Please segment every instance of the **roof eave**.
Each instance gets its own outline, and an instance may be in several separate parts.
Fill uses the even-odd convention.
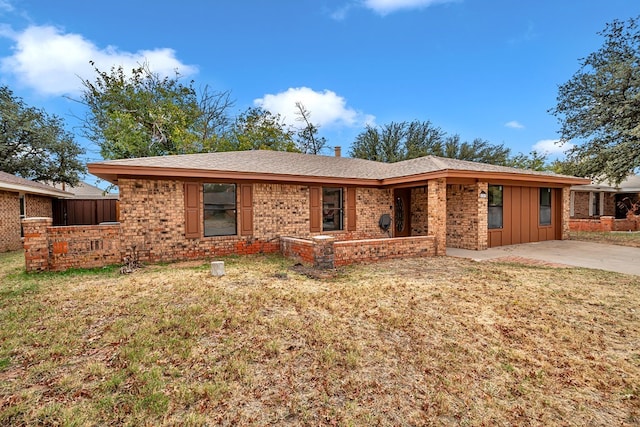
[[[525,182],[546,183],[564,185],[579,185],[591,182],[587,179],[560,175],[543,175],[522,173],[489,171],[472,171],[446,169],[425,173],[384,179],[382,185],[391,185],[404,184],[412,182],[417,182],[440,178],[450,178],[473,179],[480,181],[518,181]]]
[[[89,172],[113,184],[118,184],[118,178],[124,176],[148,176],[168,178],[215,179],[242,180],[261,181],[284,182],[316,183],[373,186],[381,186],[381,180],[375,179],[344,177],[316,176],[246,172],[196,169],[138,166],[125,166],[107,165],[99,163],[88,164]]]
[[[51,190],[38,188],[25,185],[2,182],[0,184],[0,190],[7,190],[5,191],[24,193],[36,195],[47,196],[59,198],[72,198],[74,194],[60,190],[52,188]]]

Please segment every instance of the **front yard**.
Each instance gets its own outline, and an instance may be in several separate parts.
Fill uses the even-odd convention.
[[[621,245],[624,246],[636,247],[640,248],[640,232],[582,232],[572,231],[570,234],[570,239],[573,240],[589,241],[597,243]]]
[[[276,256],[226,258],[226,277],[210,277],[208,263],[150,266],[123,277],[117,269],[24,275],[22,253],[0,255],[0,425],[392,425],[569,425],[628,426],[640,424],[640,278],[601,271],[475,262],[453,258],[413,259],[350,267],[329,278],[311,278],[292,268],[292,261]]]

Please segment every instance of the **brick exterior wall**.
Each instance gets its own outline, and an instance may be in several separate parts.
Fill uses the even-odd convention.
[[[447,185],[447,212],[446,225],[447,229],[446,240],[447,246],[457,248],[475,250],[482,250],[487,248],[487,222],[488,218],[487,203],[487,198],[480,198],[481,191],[487,192],[488,183],[478,183],[474,184],[455,184]]]
[[[20,217],[20,205],[19,194],[14,192],[0,191],[0,252],[12,251],[22,249]]]
[[[336,240],[378,238],[389,237],[388,233],[381,230],[379,226],[380,217],[384,214],[394,215],[391,207],[393,204],[393,192],[389,189],[363,188],[357,188],[356,193],[356,205],[357,231],[343,236],[336,234]]]
[[[49,250],[47,229],[50,227],[53,221],[52,218],[29,218],[21,220],[24,232],[24,239],[25,266],[27,272],[40,271],[45,271],[49,270]]]
[[[366,239],[350,241],[346,240],[338,241],[329,236],[317,236],[311,239],[304,239],[285,237],[281,238],[281,253],[300,262],[311,264],[319,268],[333,268],[357,263],[376,262],[381,260],[397,258],[435,256],[435,238],[431,236],[421,236],[397,238]]]
[[[427,193],[427,205],[428,209],[427,216],[427,229],[430,235],[435,236],[435,255],[446,255],[446,251],[447,199],[446,178],[428,180]]]
[[[357,231],[342,231],[310,233],[309,187],[304,185],[259,183],[253,184],[253,236],[206,237],[194,239],[185,239],[184,196],[183,182],[178,180],[154,180],[120,179],[120,216],[123,238],[128,250],[135,247],[142,261],[154,262],[201,258],[225,255],[264,252],[276,252],[280,250],[279,237],[284,236],[308,238],[321,234],[331,235],[337,240],[385,237],[378,225],[380,215],[389,211],[389,207],[392,203],[390,190],[370,188],[358,188],[356,192]],[[347,226],[345,213],[345,230]],[[200,222],[204,221],[201,214]]]
[[[428,197],[427,186],[411,188],[411,206],[410,210],[411,214],[411,236],[424,236],[428,235]]]
[[[604,216],[597,219],[570,219],[569,224],[570,231],[600,232],[621,231],[640,231],[640,219],[616,219],[611,216]]]
[[[22,221],[24,232],[25,267],[27,272],[40,271],[62,271],[72,268],[90,268],[121,263],[124,255],[121,251],[122,243],[120,225],[68,226],[52,226],[52,218],[35,218],[27,218]]]
[[[120,224],[112,225],[70,226],[47,227],[48,238],[49,270],[56,271],[62,271],[72,268],[91,268],[122,263],[123,259]]]
[[[387,259],[415,257],[424,257],[436,255],[435,236],[416,236],[414,237],[409,237],[377,239],[369,239],[354,241],[341,241],[333,243],[334,261],[335,268],[336,267],[357,263],[374,262]]]
[[[594,212],[590,217],[589,213],[590,201],[590,192],[586,191],[573,191],[573,198],[574,212],[571,218],[578,219],[583,219],[596,217],[600,216],[598,212]],[[615,216],[616,211],[615,200],[615,193],[604,193],[603,208],[604,206],[603,216]],[[599,197],[599,193],[596,192],[594,196]]]
[[[25,217],[52,217],[52,199],[48,197],[26,194],[25,197]]]
[[[561,192],[562,205],[561,218],[561,239],[566,240],[570,238],[570,215],[571,207],[570,192],[570,187],[563,187],[562,189],[556,190]]]

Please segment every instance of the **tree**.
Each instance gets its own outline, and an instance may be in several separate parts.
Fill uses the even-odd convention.
[[[485,140],[477,138],[470,143],[461,141],[459,135],[455,135],[447,138],[445,143],[443,157],[452,158],[462,160],[478,162],[505,166],[509,164],[510,149],[500,145],[494,145]]]
[[[558,172],[554,168],[558,167],[559,161],[556,161],[550,165],[547,163],[548,157],[546,154],[540,153],[534,150],[527,155],[520,153],[510,158],[508,162],[508,166],[523,169],[538,171],[548,171],[550,170]]]
[[[173,77],[162,77],[152,72],[147,64],[143,64],[127,75],[121,66],[111,68],[110,73],[94,68],[98,76],[95,81],[83,80],[84,91],[80,102],[88,107],[89,112],[83,123],[84,135],[99,146],[103,158],[110,159],[216,151],[229,122],[226,112],[232,104],[228,92],[211,92],[206,86],[199,95],[191,82],[187,85],[182,84],[178,73]]]
[[[510,150],[502,145],[493,145],[486,141],[477,139],[470,143],[461,141],[459,135],[449,136],[439,128],[434,126],[428,121],[415,121],[411,122],[393,122],[379,127],[367,126],[365,130],[358,135],[349,154],[353,157],[384,162],[395,162],[430,155],[502,165],[508,165]]]
[[[325,137],[317,137],[318,127],[311,122],[310,119],[311,114],[300,101],[295,103],[296,108],[297,120],[303,122],[303,127],[297,131],[297,141],[299,150],[303,153],[318,155],[327,145]]]
[[[293,138],[293,131],[286,128],[279,114],[273,114],[267,110],[257,107],[253,107],[248,109],[237,117],[233,125],[229,136],[225,143],[223,150],[249,150],[262,149],[280,151],[298,151]]]
[[[572,76],[570,80],[559,87],[556,107],[549,111],[557,117],[560,124],[561,141],[565,143],[571,141],[576,144],[568,153],[568,158],[575,173],[593,178],[605,178],[618,185],[627,176],[640,168],[640,35],[638,27],[638,17],[623,21],[616,20],[606,25],[604,31],[597,33],[605,38],[602,48],[582,59],[580,69]]]
[[[0,90],[0,170],[36,181],[46,181],[56,183],[77,184],[85,169],[79,157],[86,151],[76,143],[72,135],[64,129],[63,119],[55,115],[49,115],[43,110],[27,106],[22,99],[14,96],[12,91],[4,85]]]

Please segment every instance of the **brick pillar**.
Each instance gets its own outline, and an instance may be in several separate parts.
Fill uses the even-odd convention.
[[[427,208],[428,235],[435,236],[435,255],[446,255],[446,213],[447,209],[446,200],[446,178],[430,179],[427,184],[428,199]]]
[[[312,238],[313,243],[314,261],[314,266],[321,269],[335,268],[334,259],[334,249],[333,245],[335,240],[335,237],[322,235],[320,236],[316,236]]]
[[[49,269],[49,250],[47,228],[52,225],[52,218],[35,217],[33,218],[27,218],[22,220],[24,236],[25,266],[27,272],[38,271],[45,271]]]
[[[615,217],[611,216],[602,216],[601,218],[600,216],[600,221],[603,233],[604,232],[609,232],[614,231],[615,224]]]
[[[477,231],[476,250],[486,250],[488,247],[488,182],[478,182],[476,185],[477,209],[477,218],[478,224]]]
[[[562,200],[561,229],[561,240],[568,240],[570,237],[570,229],[571,217],[570,219],[571,211],[571,194],[570,187],[563,187],[561,191]]]

